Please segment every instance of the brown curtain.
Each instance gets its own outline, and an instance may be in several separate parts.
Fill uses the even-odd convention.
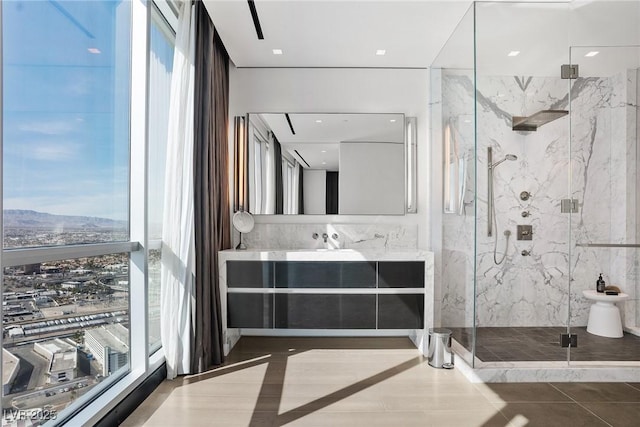
[[[304,169],[301,164],[299,169],[299,173],[298,196],[298,214],[304,214],[304,177],[303,179],[304,173]]]
[[[275,210],[275,214],[283,214],[284,208],[283,189],[283,179],[282,158],[281,145],[274,134],[272,132],[273,140],[274,151],[275,165]]]
[[[339,208],[338,203],[339,199],[338,195],[339,187],[339,171],[326,171],[326,214],[339,214]]]
[[[194,322],[195,336],[192,346],[192,373],[201,372],[224,361],[221,312],[218,271],[218,251],[231,248],[230,235],[230,213],[228,163],[228,103],[229,59],[226,51],[214,28],[202,1],[195,1],[196,26],[194,127],[194,186],[196,281]]]

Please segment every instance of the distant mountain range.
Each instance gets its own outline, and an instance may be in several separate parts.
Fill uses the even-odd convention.
[[[122,221],[103,218],[82,216],[61,215],[57,215],[29,210],[10,210],[4,210],[4,224],[5,228],[26,228],[49,229],[81,230],[100,229],[126,229],[127,225],[127,221]]]

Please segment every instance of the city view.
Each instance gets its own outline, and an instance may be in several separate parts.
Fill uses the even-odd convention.
[[[159,239],[161,234],[166,134],[173,53],[173,35],[161,15],[150,14],[147,105],[153,106],[146,117],[132,116],[132,74],[140,69],[132,54],[132,2],[120,0],[76,1],[2,1],[0,30],[2,37],[2,146],[2,203],[3,207],[2,334],[2,425],[18,427],[43,424],[52,419],[61,419],[60,412],[76,401],[93,397],[126,373],[140,369],[141,365],[131,369],[130,311],[146,316],[147,342],[137,343],[133,351],[140,352],[145,345],[150,353],[160,348],[160,248],[144,248],[145,276],[131,274],[137,290],[146,285],[147,304],[130,302],[130,256],[129,252],[90,257],[86,245],[130,241],[129,218],[142,216],[140,209],[131,209],[130,200],[148,202],[149,239]],[[132,146],[144,140],[131,137],[136,121],[149,125],[149,159],[132,156]],[[148,160],[149,185],[144,194],[130,193],[132,172],[142,170]],[[61,248],[63,261],[45,248]],[[152,2],[144,5],[155,11]]]
[[[3,347],[2,363],[3,383],[3,425],[39,425],[51,419],[74,400],[86,393],[110,375],[127,368],[129,359],[129,253],[122,253],[96,257],[5,267],[3,273]],[[50,215],[31,211],[10,211],[5,211],[4,249],[118,241],[128,241],[128,232],[122,222],[94,218]]]

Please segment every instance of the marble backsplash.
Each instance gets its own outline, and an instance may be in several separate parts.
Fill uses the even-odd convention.
[[[250,249],[320,249],[324,248],[341,249],[365,249],[394,250],[417,249],[417,225],[391,224],[301,224],[272,224],[256,223],[253,230],[242,237],[244,244]],[[322,239],[323,232],[329,236],[326,243]],[[312,237],[315,232],[318,236],[317,240]],[[332,237],[337,234],[337,238]]]

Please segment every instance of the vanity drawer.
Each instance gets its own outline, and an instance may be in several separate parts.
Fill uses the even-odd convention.
[[[378,262],[378,275],[379,273],[378,287],[383,288],[424,288],[425,272],[425,263],[422,261],[382,262]]]
[[[275,328],[302,329],[376,329],[376,295],[346,294],[275,294]]]
[[[343,261],[337,262],[301,262],[291,261],[289,262],[275,262],[275,288],[376,288],[376,262]]]
[[[227,297],[228,305],[228,327],[235,328],[273,328],[273,304],[274,294],[250,293],[229,293]]]
[[[227,288],[269,288],[273,287],[273,262],[257,261],[226,261],[227,271]]]
[[[424,294],[387,294],[383,295],[378,295],[378,329],[420,329],[424,328]]]

